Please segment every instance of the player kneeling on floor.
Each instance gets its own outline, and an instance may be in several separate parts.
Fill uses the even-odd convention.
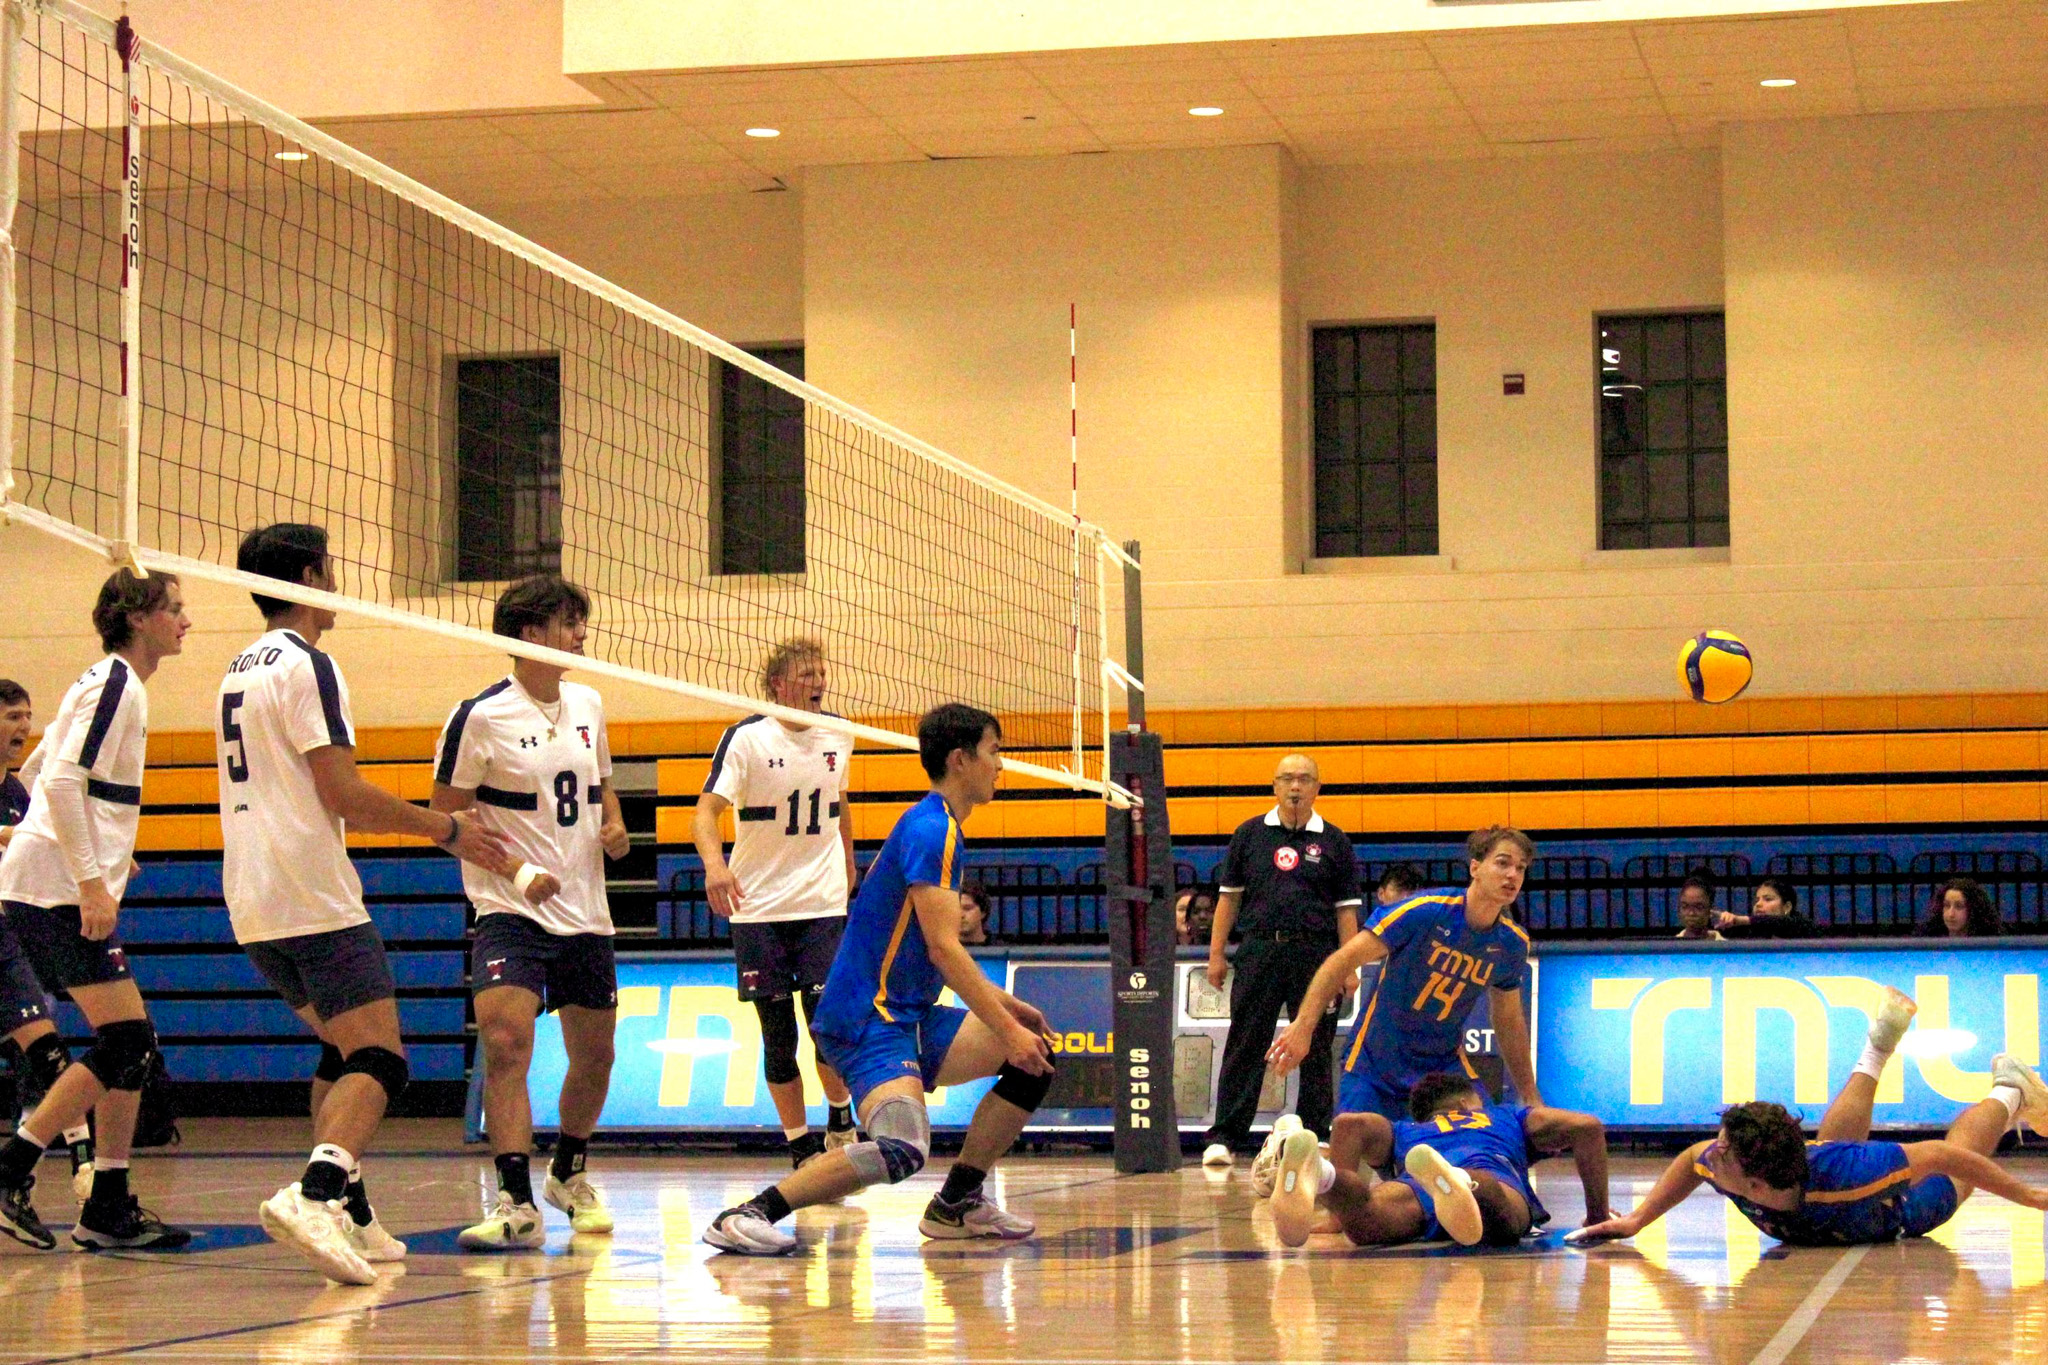
[[[919,722],[920,758],[933,790],[897,821],[856,898],[812,1026],[819,1055],[847,1082],[867,1140],[827,1152],[754,1198],[719,1214],[703,1237],[714,1248],[749,1255],[777,1255],[795,1250],[797,1239],[774,1226],[796,1209],[843,1197],[871,1184],[901,1182],[922,1169],[931,1151],[926,1091],[994,1075],[997,1083],[980,1103],[941,1191],[929,1203],[918,1227],[928,1238],[1029,1237],[1035,1224],[996,1206],[982,1191],[987,1172],[1008,1149],[1047,1093],[1054,1072],[1042,1013],[993,985],[960,943],[961,820],[993,798],[1002,766],[1000,725],[988,712],[950,703],[926,714]],[[962,1010],[936,1003],[947,985],[968,1005]]]
[[[1591,1241],[1635,1236],[1706,1182],[1722,1193],[1763,1233],[1786,1243],[1814,1246],[1880,1243],[1925,1235],[1947,1222],[1975,1189],[1981,1188],[2026,1207],[2048,1210],[2048,1189],[2027,1186],[1991,1159],[2003,1135],[2019,1120],[2040,1133],[2048,1130],[2048,1088],[2032,1070],[2008,1054],[1992,1058],[1992,1094],[1961,1112],[1942,1140],[1900,1144],[1869,1140],[1878,1081],[1918,1007],[1905,994],[1891,989],[1871,1025],[1865,1052],[1822,1118],[1816,1141],[1809,1143],[1798,1118],[1776,1103],[1754,1101],[1727,1108],[1717,1137],[1681,1152],[1635,1210],[1572,1233],[1570,1241]]]
[[[1410,1121],[1393,1122],[1378,1114],[1344,1114],[1336,1119],[1327,1158],[1319,1150],[1313,1132],[1296,1129],[1282,1136],[1269,1206],[1283,1244],[1301,1246],[1313,1230],[1341,1231],[1357,1245],[1384,1245],[1449,1238],[1462,1245],[1509,1246],[1550,1220],[1529,1179],[1531,1163],[1548,1155],[1572,1153],[1585,1191],[1588,1225],[1607,1220],[1607,1159],[1604,1127],[1595,1116],[1556,1108],[1489,1104],[1478,1083],[1467,1077],[1436,1072],[1419,1080],[1410,1094]],[[1402,1173],[1396,1178],[1370,1185],[1360,1166]],[[1318,1203],[1334,1218],[1334,1227],[1316,1227]]]

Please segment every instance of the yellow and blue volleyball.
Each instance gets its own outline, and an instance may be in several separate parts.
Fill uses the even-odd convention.
[[[1678,657],[1678,673],[1681,684],[1695,701],[1713,704],[1725,703],[1740,695],[1753,679],[1753,662],[1748,648],[1733,634],[1720,630],[1707,630],[1683,642]]]

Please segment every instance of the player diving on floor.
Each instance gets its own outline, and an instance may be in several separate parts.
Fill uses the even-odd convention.
[[[1970,1194],[1979,1188],[2030,1208],[2048,1209],[2048,1189],[2026,1185],[1992,1159],[2002,1136],[2020,1120],[2039,1133],[2048,1127],[2048,1089],[2031,1069],[2006,1053],[1993,1057],[1991,1095],[1962,1111],[1940,1140],[1906,1143],[1869,1140],[1878,1081],[1917,1009],[1913,999],[1892,989],[1870,1025],[1866,1050],[1820,1122],[1817,1140],[1808,1142],[1798,1117],[1776,1103],[1754,1100],[1725,1110],[1718,1135],[1679,1154],[1635,1209],[1569,1235],[1574,1243],[1633,1237],[1707,1183],[1721,1192],[1763,1233],[1785,1243],[1809,1246],[1868,1244],[1926,1235],[1950,1220]]]

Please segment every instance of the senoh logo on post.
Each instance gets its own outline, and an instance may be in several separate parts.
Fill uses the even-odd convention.
[[[1275,850],[1274,857],[1274,863],[1277,869],[1284,872],[1292,871],[1299,865],[1300,856],[1297,850],[1291,846],[1283,846]]]

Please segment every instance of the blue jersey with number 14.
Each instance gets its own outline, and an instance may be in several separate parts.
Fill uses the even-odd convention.
[[[1431,1071],[1458,1070],[1464,1024],[1483,989],[1519,989],[1526,970],[1529,939],[1504,912],[1492,926],[1475,931],[1467,924],[1463,889],[1443,888],[1426,891],[1388,909],[1370,929],[1388,946],[1377,989],[1346,1065],[1354,1069],[1360,1052],[1372,1073],[1404,1088]]]

